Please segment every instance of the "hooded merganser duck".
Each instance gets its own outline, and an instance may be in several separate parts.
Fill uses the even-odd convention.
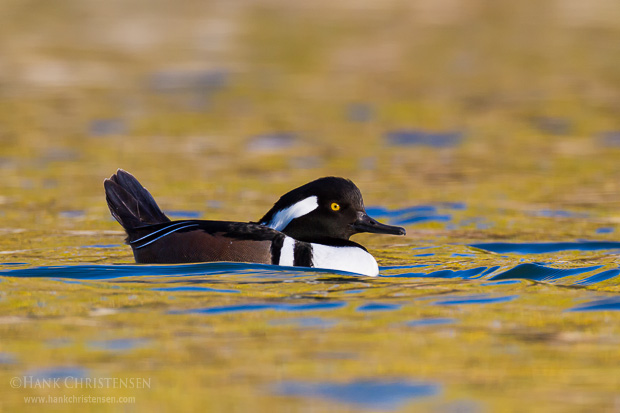
[[[123,227],[127,234],[126,243],[131,246],[137,263],[156,263],[167,264],[224,261],[259,263],[276,265],[310,267],[337,270],[372,276],[378,275],[378,266],[373,256],[361,245],[349,240],[352,235],[363,232],[404,235],[404,228],[379,223],[366,214],[361,193],[354,183],[344,178],[326,177],[315,180],[291,191],[281,197],[260,221],[247,223],[223,221],[197,220],[171,221],[160,209],[149,192],[129,173],[121,169],[104,182],[107,202],[112,215]]]

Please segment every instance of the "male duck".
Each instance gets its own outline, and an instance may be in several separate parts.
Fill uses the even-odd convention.
[[[282,196],[258,223],[199,220],[171,221],[160,209],[150,194],[130,173],[120,169],[104,182],[107,202],[112,215],[123,226],[128,236],[125,241],[132,247],[136,263],[183,263],[225,261],[261,263],[277,265],[311,267],[344,271],[370,276],[378,275],[378,266],[373,256],[361,245],[349,240],[352,235],[363,232],[405,235],[403,228],[379,223],[366,214],[360,191],[351,180],[335,177],[326,177],[318,179],[293,190]]]

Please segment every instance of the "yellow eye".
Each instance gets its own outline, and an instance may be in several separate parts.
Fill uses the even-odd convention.
[[[331,205],[331,209],[334,211],[339,211],[341,207],[340,206],[338,203],[332,203]]]

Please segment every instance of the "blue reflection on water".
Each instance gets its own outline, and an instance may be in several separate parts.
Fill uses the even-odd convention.
[[[525,279],[539,281],[549,281],[590,272],[603,267],[602,265],[596,266],[584,267],[580,268],[562,269],[548,267],[532,263],[524,263],[526,264],[521,264],[502,273],[496,275],[490,278],[492,280],[519,279]]]
[[[508,280],[498,281],[483,283],[480,285],[485,286],[489,286],[504,285],[517,284],[521,283],[521,281],[517,279],[513,279],[515,280]]]
[[[417,327],[430,326],[439,325],[452,324],[456,322],[456,320],[451,318],[427,318],[425,319],[413,320],[406,323],[407,326],[413,327]]]
[[[357,311],[380,311],[393,310],[400,309],[401,305],[400,304],[378,303],[368,303],[362,305],[357,308]]]
[[[620,249],[620,242],[606,241],[581,241],[577,242],[558,242],[536,243],[485,243],[471,244],[469,246],[497,253],[541,254],[571,250],[589,251],[596,250],[605,250]]]
[[[452,220],[452,215],[444,214],[442,215],[438,214],[437,206],[431,205],[416,205],[414,206],[392,210],[382,207],[377,206],[365,208],[367,213],[374,218],[387,218],[392,225],[408,225],[432,221],[447,222]],[[465,205],[459,204],[442,204],[443,208],[456,209],[460,209]]]
[[[615,297],[610,297],[592,301],[590,302],[584,303],[576,307],[567,310],[572,312],[585,311],[620,311],[620,295]]]
[[[290,326],[302,328],[328,328],[333,326],[338,323],[334,320],[330,320],[319,317],[294,317],[296,318],[278,319],[273,319],[269,321],[269,325],[280,326]]]
[[[452,215],[416,215],[404,218],[391,220],[390,223],[394,225],[407,225],[417,223],[427,222],[434,221],[443,222],[447,222],[452,220]]]
[[[265,310],[290,311],[302,311],[321,310],[336,309],[341,308],[347,305],[347,303],[342,301],[330,301],[328,302],[306,303],[301,304],[279,303],[255,303],[236,305],[219,306],[182,310],[170,311],[169,314],[223,314],[254,311]]]
[[[377,206],[373,206],[366,208],[366,212],[370,215],[377,218],[387,217],[389,218],[394,217],[398,217],[415,213],[418,214],[433,214],[437,213],[437,207],[432,205],[420,205],[391,210],[384,207]]]
[[[620,269],[613,269],[605,271],[600,273],[593,275],[582,280],[576,281],[575,284],[584,286],[591,285],[616,277],[620,274]]]
[[[13,364],[17,362],[17,359],[15,355],[11,353],[5,352],[0,352],[0,365],[3,364]]]
[[[276,386],[275,391],[278,395],[291,396],[316,397],[353,405],[357,408],[380,409],[397,409],[414,399],[438,395],[441,391],[441,386],[435,383],[419,382],[414,382],[406,380],[396,381],[366,380],[360,380],[347,383],[328,382],[314,383],[293,381],[282,383]]]
[[[434,132],[419,130],[410,130],[402,129],[390,131],[385,134],[385,138],[388,144],[394,146],[428,146],[438,148],[458,146],[463,139],[463,133],[458,131],[440,132]]]
[[[531,213],[533,215],[542,217],[555,218],[584,218],[588,217],[588,214],[580,212],[569,211],[563,210],[542,210]]]
[[[493,266],[482,272],[480,275],[483,276],[490,274],[500,269],[500,266]]]
[[[420,205],[391,210],[380,206],[373,206],[366,208],[367,213],[372,217],[380,219],[387,219],[392,225],[408,225],[427,222],[450,222],[453,218],[451,214],[439,214],[439,208],[453,210],[462,210],[466,208],[465,203],[442,203],[435,205]]]
[[[117,351],[118,352],[128,351],[133,349],[145,347],[150,343],[150,340],[142,338],[124,338],[120,339],[98,340],[88,342],[88,347],[92,349],[99,350]]]
[[[463,270],[440,270],[428,273],[415,273],[411,272],[407,273],[403,273],[392,275],[386,275],[382,277],[399,278],[419,278],[423,277],[446,278],[458,278],[469,279],[474,278],[479,275],[487,271],[487,267],[479,267]]]
[[[322,273],[354,275],[350,273],[297,267],[287,267],[271,265],[228,262],[210,262],[211,263],[163,265],[80,265],[46,266],[29,268],[9,269],[0,270],[0,276],[21,277],[35,277],[103,280],[124,277],[163,276],[212,275],[229,274],[261,274],[291,278],[295,276]]]
[[[445,208],[457,210],[464,210],[467,208],[467,204],[463,202],[443,202],[439,205]]]
[[[44,380],[48,379],[51,380],[55,379],[76,378],[84,378],[89,376],[89,373],[87,369],[81,367],[65,366],[60,366],[56,367],[45,368],[33,370],[26,372],[25,376],[31,376],[35,380]]]
[[[152,277],[141,281],[155,283],[179,283],[187,277],[206,276],[213,276],[212,280],[203,277],[199,280],[193,279],[190,284],[204,284],[198,285],[177,284],[165,286],[152,285],[154,291],[188,292],[239,293],[233,289],[218,289],[206,284],[224,282],[219,276],[243,276],[246,283],[248,279],[256,279],[260,282],[282,282],[309,277],[316,277],[321,275],[346,277],[350,282],[369,279],[363,276],[346,272],[312,268],[273,266],[275,265],[222,262],[211,263],[163,265],[72,265],[25,268],[6,264],[8,268],[0,269],[0,277],[39,277],[68,282],[82,281],[105,280],[126,277]],[[537,281],[553,281],[568,277],[591,273],[579,280],[570,280],[577,285],[591,285],[620,276],[620,269],[616,268],[602,270],[602,265],[576,268],[554,268],[538,263],[525,262],[512,267],[476,267],[458,270],[444,269],[428,272],[413,272],[412,269],[441,268],[441,264],[419,264],[381,267],[380,277],[393,278],[434,278],[471,280],[485,278],[491,281],[498,281],[512,279],[523,279]],[[432,256],[430,254],[419,254],[419,257]],[[180,277],[172,282],[171,277]]]

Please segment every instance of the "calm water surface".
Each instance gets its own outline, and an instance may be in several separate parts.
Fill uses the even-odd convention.
[[[145,411],[286,412],[376,411],[483,412],[620,412],[620,111],[620,3],[611,0],[495,2],[445,1],[291,1],[253,0],[189,2],[128,0],[121,2],[60,0],[52,2],[0,1],[0,275],[0,412],[55,410],[87,412]],[[377,258],[382,274],[372,278],[328,271],[249,264],[135,265],[121,229],[108,212],[101,182],[120,167],[136,175],[172,219],[258,220],[287,190],[329,174],[350,178],[361,188],[369,214],[384,222],[407,227],[405,237],[360,234],[353,237]]]
[[[158,388],[181,385],[201,392],[206,404],[220,409],[223,399],[242,407],[249,400],[276,406],[300,406],[311,402],[316,408],[393,411],[415,408],[442,411],[485,411],[494,403],[506,403],[531,389],[532,382],[547,392],[576,392],[610,408],[616,404],[619,379],[614,361],[618,359],[620,301],[617,294],[620,270],[614,260],[620,244],[613,241],[444,243],[383,237],[375,254],[382,264],[379,278],[322,270],[239,263],[211,263],[176,265],[131,265],[128,246],[106,243],[121,234],[87,233],[88,239],[101,237],[105,243],[67,247],[63,253],[65,263],[53,263],[33,250],[23,254],[45,263],[3,262],[0,267],[4,335],[0,360],[3,377],[21,379],[20,396],[55,395],[126,395],[153,401]],[[467,211],[466,205],[413,206],[394,210],[377,206],[368,210],[387,222],[407,222],[409,232],[416,232],[414,217],[426,222],[449,211]],[[149,381],[150,388],[75,388],[75,380],[111,377]],[[567,371],[590,379],[575,385],[567,382]],[[55,380],[64,382],[58,389],[38,388]],[[477,379],[471,382],[466,371],[476,365]],[[127,263],[104,263],[117,255]],[[458,218],[448,218],[446,225],[460,226]],[[591,373],[609,371],[602,381]],[[500,386],[490,394],[487,386]]]

